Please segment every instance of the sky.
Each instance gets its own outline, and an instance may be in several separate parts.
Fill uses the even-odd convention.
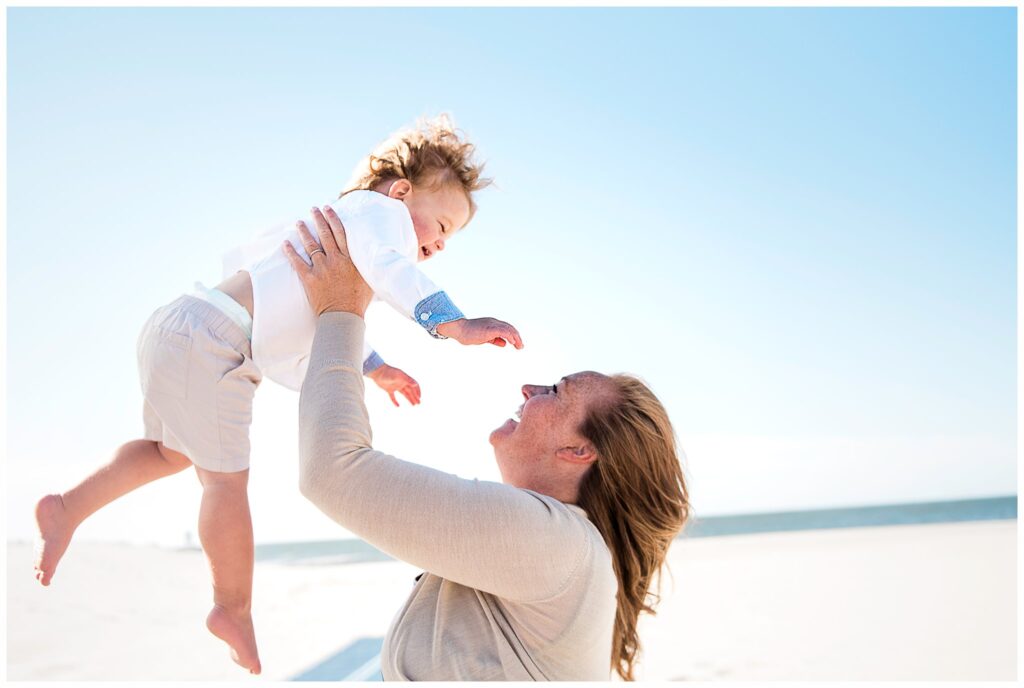
[[[145,9],[9,8],[7,16],[7,426],[8,538],[30,538],[32,505],[41,494],[69,489],[143,428],[134,344],[149,313],[194,287],[220,282],[220,255],[261,231],[335,198],[358,161],[388,134],[421,116],[449,112],[474,143],[497,185],[478,193],[478,216],[425,270],[470,317],[493,316],[516,324],[527,347],[521,351],[434,341],[385,305],[374,305],[366,321],[381,355],[422,383],[423,405],[395,409],[372,383],[366,389],[376,448],[465,477],[499,480],[487,436],[518,408],[522,383],[548,384],[573,371],[630,372],[646,380],[668,409],[679,440],[696,515],[701,516],[1016,494],[1016,8],[642,9]],[[250,494],[257,543],[347,537],[297,491],[297,395],[266,380],[258,391],[253,419]],[[199,481],[188,471],[138,490],[86,521],[78,538],[171,546],[195,541]]]

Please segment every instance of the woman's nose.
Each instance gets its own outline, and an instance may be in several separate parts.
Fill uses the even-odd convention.
[[[527,384],[522,386],[522,392],[525,399],[528,400],[533,396],[541,392],[544,388],[540,386],[536,385],[531,385]]]

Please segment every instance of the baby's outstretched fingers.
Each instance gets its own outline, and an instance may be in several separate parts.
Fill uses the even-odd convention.
[[[502,321],[498,321],[501,326],[501,333],[502,337],[514,346],[518,350],[523,348],[522,340],[516,328],[507,322]],[[504,342],[500,345],[503,346]]]
[[[509,340],[517,350],[521,350],[524,347],[521,336],[516,328],[510,325],[511,334],[511,338]]]
[[[399,390],[402,395],[409,401],[411,405],[418,405],[420,400],[420,393],[418,385],[412,384],[414,385],[409,385]]]

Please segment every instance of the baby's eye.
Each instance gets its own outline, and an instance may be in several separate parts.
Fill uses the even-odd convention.
[[[446,234],[448,232],[442,222],[437,223],[439,224],[441,231],[442,234]]]

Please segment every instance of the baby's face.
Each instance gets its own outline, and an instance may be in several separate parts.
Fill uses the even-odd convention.
[[[440,251],[444,250],[446,242],[469,221],[470,209],[469,201],[464,192],[456,186],[450,185],[435,189],[421,188],[412,190],[402,199],[406,204],[411,216],[420,247],[418,260],[425,260]]]

